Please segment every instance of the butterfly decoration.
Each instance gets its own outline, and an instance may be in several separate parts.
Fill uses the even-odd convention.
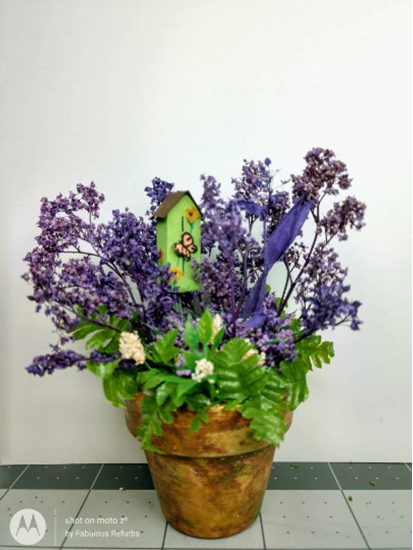
[[[182,257],[184,260],[189,261],[191,257],[191,254],[197,252],[198,248],[195,244],[192,235],[188,232],[183,232],[181,236],[181,241],[173,245],[174,250],[178,257]]]

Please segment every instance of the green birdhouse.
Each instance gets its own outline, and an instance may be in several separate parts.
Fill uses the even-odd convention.
[[[165,264],[170,264],[171,284],[177,287],[179,292],[195,291],[199,289],[201,284],[193,279],[193,258],[200,264],[201,242],[201,213],[190,192],[186,191],[172,192],[167,196],[154,213],[157,219],[157,247],[160,252],[160,263]]]

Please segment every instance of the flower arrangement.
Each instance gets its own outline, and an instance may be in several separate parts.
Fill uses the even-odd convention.
[[[199,208],[187,207],[183,215],[191,233],[196,223],[202,223],[200,261],[183,249],[181,264],[171,267],[157,246],[157,221],[154,213],[172,191],[173,185],[156,177],[145,190],[151,203],[145,219],[129,211],[114,210],[110,222],[98,223],[100,204],[105,200],[94,184],[80,185],[66,197],[60,194],[53,200],[42,198],[37,245],[25,258],[29,269],[23,278],[32,284],[33,292],[29,299],[53,321],[58,341],[49,354],[36,357],[26,370],[39,376],[70,367],[89,370],[102,380],[105,397],[117,408],[143,390],[142,423],[138,435],[144,450],[157,451],[151,438],[162,435],[162,424],[174,422],[173,413],[184,406],[195,412],[190,434],[208,422],[208,409],[222,403],[228,410],[235,407],[249,420],[255,438],[278,446],[286,430],[283,411],[295,409],[308,396],[306,373],[329,362],[334,355],[333,344],[322,339],[318,332],[344,324],[357,331],[361,322],[358,316],[359,303],[346,297],[350,288],[345,281],[347,274],[331,244],[333,240],[346,240],[348,229],[362,229],[366,205],[349,196],[325,209],[325,203],[352,186],[346,167],[329,149],[315,148],[306,155],[304,171],[276,187],[270,160],[243,163],[241,176],[232,180],[233,194],[228,200],[222,196],[220,184],[211,176],[202,176],[203,192]],[[284,265],[285,281],[279,288],[271,289],[266,279],[275,263]],[[190,262],[199,290],[180,292],[180,280]],[[306,227],[312,230],[311,240],[307,242]],[[73,343],[86,339],[83,349]]]

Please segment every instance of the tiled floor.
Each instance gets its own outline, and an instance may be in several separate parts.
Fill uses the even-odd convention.
[[[103,465],[99,464],[73,465],[0,466],[0,550],[23,548],[12,537],[9,529],[10,521],[16,512],[26,508],[39,511],[46,519],[46,533],[40,542],[32,547],[82,550],[96,548],[115,550],[119,548],[160,549],[252,549],[375,550],[411,549],[411,493],[412,477],[411,464],[319,463],[274,463],[272,473],[260,517],[251,527],[241,534],[229,538],[210,541],[188,537],[174,530],[163,518],[147,465],[139,464]]]

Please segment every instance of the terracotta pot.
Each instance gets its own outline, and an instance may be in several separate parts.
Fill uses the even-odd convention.
[[[154,437],[153,443],[166,454],[146,452],[146,456],[163,513],[167,521],[177,530],[191,536],[211,539],[225,537],[241,532],[250,526],[258,516],[270,475],[275,447],[265,442],[255,440],[248,421],[235,409],[226,412],[221,404],[208,410],[209,422],[202,425],[200,430],[188,438],[189,427],[195,413],[183,408],[174,414],[174,424],[163,424],[163,437]],[[140,423],[142,394],[138,393],[135,399],[127,401],[126,420],[130,432],[135,437]],[[284,414],[288,429],[292,423],[292,413],[288,411]]]

